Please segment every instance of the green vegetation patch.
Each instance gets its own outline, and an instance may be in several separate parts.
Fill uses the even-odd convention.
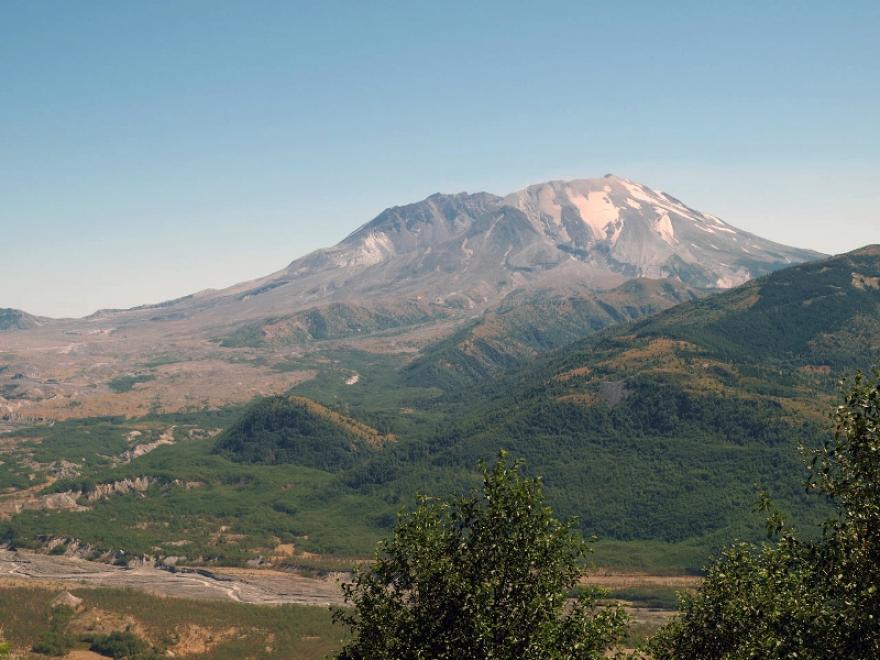
[[[325,658],[340,648],[346,636],[346,631],[332,623],[329,610],[322,607],[290,605],[272,607],[203,600],[189,600],[154,596],[132,590],[108,589],[76,589],[71,592],[84,601],[77,613],[66,612],[63,620],[50,610],[50,603],[60,592],[56,589],[0,585],[0,620],[5,638],[15,650],[30,651],[35,644],[50,643],[57,649],[69,644],[67,648],[84,649],[90,648],[109,657],[131,657],[119,653],[134,650],[137,658],[160,657],[168,651],[174,652],[177,644],[194,630],[201,632],[207,647],[206,653],[192,655],[220,660],[238,660],[242,658],[292,658],[311,660]],[[131,630],[85,630],[85,622],[102,613],[136,623],[137,635]]]
[[[654,587],[641,586],[637,587],[610,590],[607,595],[608,599],[625,601],[637,607],[675,611],[678,606],[678,594],[680,590],[669,587],[658,586]]]
[[[216,440],[215,451],[236,461],[267,464],[293,463],[330,472],[334,472],[353,466],[359,455],[369,450],[367,440],[358,433],[359,424],[345,420],[326,409],[299,398],[274,396],[255,403],[228,429]]]
[[[131,391],[136,384],[152,381],[155,377],[151,374],[140,374],[136,375],[128,375],[115,378],[108,382],[108,386],[114,393],[122,393]]]

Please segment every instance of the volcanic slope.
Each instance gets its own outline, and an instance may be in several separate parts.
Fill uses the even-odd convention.
[[[336,302],[353,303],[367,301],[435,305],[450,312],[462,309],[486,309],[514,290],[551,287],[562,291],[607,290],[635,277],[670,278],[695,288],[724,289],[791,264],[816,259],[817,253],[779,245],[733,227],[717,217],[694,210],[672,196],[610,174],[604,178],[547,182],[501,197],[485,193],[435,194],[420,202],[387,209],[332,248],[317,251],[292,262],[286,268],[264,278],[219,291],[207,291],[166,303],[120,312],[120,319],[140,319],[159,316],[215,319],[222,309],[223,319],[269,318]]]
[[[416,203],[388,208],[335,246],[308,254],[271,275],[221,290],[208,290],[165,302],[122,310],[102,310],[86,318],[49,321],[13,312],[1,317],[0,357],[0,415],[52,419],[122,414],[130,416],[242,404],[256,396],[280,394],[323,371],[327,362],[314,352],[351,348],[406,357],[461,330],[449,355],[431,355],[412,372],[453,385],[522,364],[533,356],[617,322],[636,319],[686,299],[721,290],[788,265],[821,257],[816,253],[783,246],[744,232],[671,196],[611,174],[603,178],[541,183],[503,197],[485,193],[436,194]],[[627,286],[633,280],[666,284]]]
[[[510,377],[480,382],[478,386],[453,394],[461,401],[456,423],[425,444],[418,458],[405,458],[406,446],[392,447],[346,475],[347,483],[365,493],[409,493],[433,484],[434,490],[458,482],[479,458],[489,459],[502,447],[528,459],[530,470],[543,475],[554,506],[564,515],[578,516],[585,531],[616,541],[658,542],[695,551],[696,558],[738,536],[760,536],[761,518],[751,514],[756,484],[768,490],[794,519],[805,523],[815,518],[817,502],[803,494],[804,472],[797,449],[798,444],[815,445],[827,438],[829,414],[840,376],[873,366],[880,358],[880,247],[874,246],[823,261],[791,267],[706,299],[682,304],[647,320],[606,331],[561,350]]]
[[[528,460],[528,470],[543,476],[552,506],[562,516],[576,516],[584,532],[600,536],[598,560],[604,564],[651,569],[699,569],[711,552],[738,537],[761,538],[762,516],[752,513],[757,484],[767,489],[788,517],[806,525],[820,515],[815,498],[804,495],[798,444],[816,445],[828,436],[828,418],[838,377],[880,359],[880,248],[873,247],[820,262],[791,267],[708,299],[684,303],[650,319],[607,330],[535,361],[520,371],[428,397],[402,383],[407,373],[364,359],[357,384],[324,388],[321,378],[302,384],[296,392],[319,400],[326,409],[299,398],[256,406],[239,414],[231,410],[165,416],[152,421],[160,429],[175,424],[178,441],[123,465],[100,458],[124,449],[134,423],[122,420],[70,421],[22,433],[17,455],[27,446],[34,462],[85,456],[92,446],[96,461],[77,467],[81,474],[52,484],[52,492],[83,490],[83,483],[111,484],[135,477],[153,484],[144,495],[129,493],[82,503],[83,511],[24,511],[0,526],[0,537],[24,546],[63,534],[107,551],[180,554],[176,544],[186,540],[186,556],[238,562],[269,554],[276,545],[291,543],[303,551],[364,556],[387,531],[400,507],[413,504],[417,493],[455,493],[475,483],[477,459],[491,460],[501,447]],[[215,441],[188,424],[229,430]],[[235,543],[214,544],[210,535],[225,528]]]

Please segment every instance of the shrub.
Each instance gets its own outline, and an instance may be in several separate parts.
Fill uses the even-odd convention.
[[[762,547],[741,543],[729,548],[709,569],[705,582],[696,594],[683,596],[680,615],[651,641],[650,650],[657,659],[785,658],[870,660],[880,656],[880,443],[880,369],[870,379],[857,374],[854,383],[843,391],[841,404],[835,409],[835,436],[813,454],[807,488],[828,497],[836,506],[836,515],[825,522],[821,537],[806,541],[787,527],[765,498],[761,506],[768,514],[768,529],[776,543]]]
[[[558,521],[544,503],[541,480],[521,476],[521,463],[508,464],[503,454],[491,470],[482,464],[483,490],[473,496],[442,501],[424,498],[413,512],[400,517],[392,538],[380,545],[380,554],[372,566],[356,571],[352,584],[344,585],[346,600],[354,610],[337,610],[335,619],[349,625],[355,636],[338,657],[342,659],[474,658],[523,659],[596,658],[621,637],[627,617],[618,606],[597,607],[594,591],[584,591],[573,602],[568,597],[584,570],[589,546],[569,524]]]

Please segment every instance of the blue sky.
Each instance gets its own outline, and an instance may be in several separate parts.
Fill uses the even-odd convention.
[[[263,275],[316,248],[334,243],[387,206],[413,201],[438,191],[487,190],[501,194],[546,179],[620,174],[677,195],[687,203],[768,238],[829,253],[880,241],[880,39],[880,3],[872,2],[703,2],[196,2],[4,1],[0,10],[0,304],[56,317],[152,302]]]

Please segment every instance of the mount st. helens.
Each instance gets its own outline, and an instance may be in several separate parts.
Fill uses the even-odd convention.
[[[34,316],[20,310],[9,308],[0,308],[0,331],[18,330],[31,329],[39,327],[50,320]]]
[[[448,416],[416,450],[404,440],[370,456],[341,479],[348,486],[379,501],[403,493],[455,491],[479,459],[490,460],[502,447],[527,460],[530,469],[543,476],[555,511],[578,518],[584,532],[605,539],[602,561],[658,562],[660,555],[698,570],[705,558],[735,538],[761,538],[765,531],[763,516],[753,510],[758,488],[767,489],[790,523],[809,526],[822,504],[803,490],[806,473],[797,446],[818,447],[832,435],[828,413],[834,406],[840,379],[880,363],[880,246],[875,245],[820,261],[789,267],[717,295],[685,303],[634,323],[623,324],[551,352],[500,378],[485,379],[470,387],[458,383],[447,391]]]
[[[266,277],[218,291],[209,290],[167,302],[124,310],[103,310],[83,319],[47,320],[12,312],[0,335],[0,413],[10,416],[57,418],[194,409],[245,401],[255,396],[282,392],[322,371],[327,350],[354,349],[395,354],[403,358],[492,314],[485,325],[495,344],[504,346],[508,324],[517,329],[513,362],[623,320],[635,319],[681,302],[820,255],[767,241],[691,208],[675,198],[611,174],[603,178],[539,184],[503,197],[487,193],[435,195],[416,203],[387,209],[332,248],[319,250]],[[505,354],[475,357],[487,373],[508,361]],[[645,286],[626,287],[634,278]]]
[[[870,247],[846,255],[787,268],[711,297],[687,302],[643,320],[611,328],[531,361],[527,367],[471,385],[458,384],[439,395],[407,382],[408,369],[391,368],[376,355],[352,354],[362,377],[355,386],[333,381],[326,372],[295,389],[296,396],[268,398],[247,407],[133,419],[70,420],[6,435],[0,449],[0,490],[11,486],[44,503],[80,493],[70,509],[46,512],[31,504],[0,525],[0,539],[22,546],[41,546],[64,535],[68,547],[155,557],[188,557],[190,562],[301,561],[282,548],[325,555],[364,556],[393,524],[399,507],[412,504],[416,493],[447,494],[463,491],[477,478],[473,465],[505,448],[543,477],[552,508],[564,517],[576,516],[585,533],[599,535],[602,564],[641,568],[698,569],[709,554],[733,539],[764,535],[762,517],[752,511],[756,484],[767,489],[790,523],[807,524],[820,513],[802,488],[804,473],[796,445],[817,446],[826,438],[837,378],[880,360],[880,247]],[[147,488],[89,500],[89,495],[132,482]],[[145,451],[165,435],[174,441]]]

